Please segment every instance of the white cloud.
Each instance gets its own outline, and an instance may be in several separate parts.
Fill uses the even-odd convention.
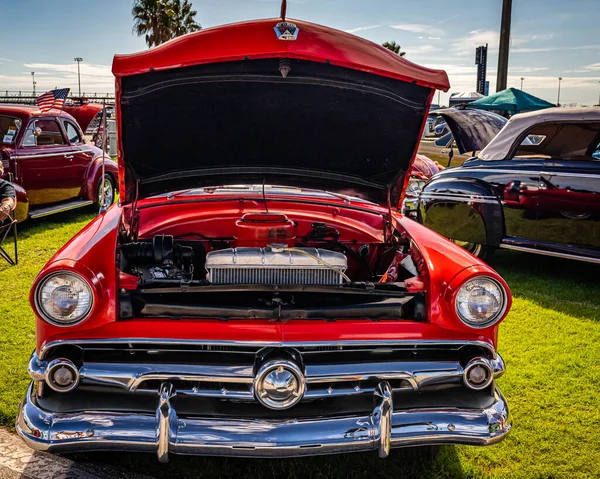
[[[530,73],[540,71],[550,70],[549,69],[548,67],[513,67],[509,66],[509,72],[518,73]]]
[[[38,69],[41,70],[46,70],[57,73],[66,75],[71,74],[77,74],[78,69],[77,65],[74,61],[73,63],[63,64],[33,63],[23,65],[34,70]],[[80,68],[82,77],[84,76],[100,77],[104,78],[108,77],[113,78],[110,66],[100,65],[81,63]]]
[[[35,77],[38,91],[49,90],[55,88],[70,88],[74,92],[78,92],[77,69],[77,64],[28,63],[24,65],[29,71],[14,75],[0,75],[0,82],[4,90],[32,90],[32,80],[30,72],[35,70]],[[81,78],[82,92],[96,92],[101,93],[114,91],[114,79],[109,66],[81,63]]]
[[[450,48],[456,55],[461,56],[474,55],[475,49],[479,46],[487,44],[490,51],[498,48],[499,40],[499,36],[498,32],[491,30],[475,30],[470,32],[469,32],[467,36],[459,39],[451,43]]]
[[[587,71],[600,71],[600,63],[596,63],[594,64],[588,65],[583,68]]]
[[[433,27],[429,25],[423,24],[395,24],[389,26],[394,29],[415,33],[425,33],[430,34],[436,36],[440,36],[444,35],[444,31],[441,29]]]
[[[442,38],[440,37],[429,36],[428,39],[433,40],[439,40]]]
[[[442,49],[433,45],[429,45],[428,44],[424,45],[420,45],[415,47],[406,48],[407,54],[421,54],[442,51]]]
[[[350,33],[356,33],[362,31],[370,30],[381,27],[381,25],[370,25],[368,26],[364,26],[351,29],[345,30],[345,32]]]
[[[5,62],[13,62],[15,61],[10,59],[4,58],[0,58],[0,61]]]
[[[509,53],[532,53],[547,52],[555,50],[552,48],[528,48],[524,47],[526,48],[512,48]]]

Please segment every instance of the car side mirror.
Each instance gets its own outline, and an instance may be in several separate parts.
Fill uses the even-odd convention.
[[[39,127],[35,127],[32,132],[34,136],[38,137],[42,135],[42,129]]]

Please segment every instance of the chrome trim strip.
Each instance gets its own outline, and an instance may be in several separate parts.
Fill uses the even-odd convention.
[[[424,340],[420,339],[408,340],[349,340],[333,341],[279,342],[273,341],[269,342],[253,341],[219,340],[187,340],[164,338],[115,338],[111,339],[77,339],[52,341],[42,346],[39,355],[40,360],[44,359],[50,349],[63,345],[73,345],[80,346],[84,345],[135,344],[157,344],[191,346],[238,346],[261,347],[286,347],[295,348],[333,346],[397,346],[401,347],[408,346],[429,346],[452,347],[476,346],[488,350],[492,358],[496,358],[497,354],[492,344],[478,340]]]
[[[29,446],[37,450],[60,453],[101,450],[156,452],[160,460],[165,461],[169,453],[220,456],[259,457],[290,457],[374,450],[384,457],[390,448],[420,445],[457,444],[488,445],[499,442],[511,431],[512,421],[509,409],[500,391],[494,388],[492,405],[480,409],[466,408],[429,408],[395,409],[389,385],[384,382],[379,384],[375,407],[369,415],[307,419],[241,419],[200,417],[179,417],[170,401],[172,390],[167,383],[162,385],[157,394],[157,414],[99,412],[59,413],[48,411],[38,405],[32,383],[19,409],[16,424],[17,432]]]
[[[497,199],[489,199],[477,197],[462,196],[456,195],[437,195],[434,193],[426,193],[419,195],[419,199],[424,200],[450,200],[462,202],[468,202],[470,203],[475,202],[485,204],[498,204],[501,202]]]
[[[48,152],[42,153],[21,155],[17,155],[11,156],[11,159],[19,160],[30,159],[37,159],[49,157],[63,156],[67,156],[80,153],[89,154],[93,154],[95,150],[87,149],[72,149],[68,151],[56,152]],[[33,147],[23,147],[26,148],[35,148]]]
[[[540,175],[552,176],[573,177],[582,179],[591,178],[600,178],[600,174],[586,173],[573,173],[553,171],[542,171]],[[561,168],[559,165],[555,168]],[[598,165],[593,165],[596,166]]]
[[[209,397],[255,401],[253,386],[255,379],[253,364],[224,366],[214,365],[144,363],[96,363],[86,362],[79,369],[79,381],[84,384],[114,387],[130,392],[149,392],[148,387],[143,385],[149,381],[173,381],[190,382],[189,386],[184,386],[177,390],[183,396]],[[365,363],[319,364],[306,365],[304,378],[307,386],[305,397],[309,399],[333,397],[370,393],[374,391],[372,386],[373,382],[405,380],[409,385],[398,386],[394,389],[409,387],[415,391],[427,386],[445,384],[461,384],[466,370],[458,361],[409,361],[394,360]],[[28,372],[32,379],[39,382],[48,381],[48,370],[57,360],[49,362],[42,360],[34,353],[29,361]],[[490,380],[500,377],[504,373],[505,367],[501,356],[497,355],[496,359],[478,358],[486,363],[490,370]],[[366,381],[370,383],[360,384]]]
[[[487,168],[471,167],[469,168],[465,167],[455,173],[472,172],[483,172],[494,173],[519,174],[534,175],[539,176],[542,170],[519,170],[518,168],[512,169],[501,169]],[[457,178],[464,178],[464,174],[456,177]]]
[[[30,218],[34,219],[50,215],[84,207],[93,204],[93,201],[89,200],[85,200],[69,204],[62,206],[59,205],[56,209],[49,209],[51,210],[45,209],[40,213],[35,214],[35,208],[32,214],[30,214]]]
[[[43,153],[24,155],[19,155],[11,156],[11,159],[17,160],[34,159],[41,159],[49,157],[66,156],[72,154],[72,151],[63,151],[59,152],[53,152]]]
[[[600,264],[600,259],[570,254],[566,253],[556,252],[520,246],[501,243],[499,247],[506,249],[549,256],[586,262],[596,264]]]
[[[450,193],[438,193],[434,191],[425,191],[419,194],[422,196],[445,196],[458,197],[470,199],[492,199],[496,200],[498,198],[493,195],[484,195],[465,193],[454,192]],[[405,196],[409,196],[408,194]]]

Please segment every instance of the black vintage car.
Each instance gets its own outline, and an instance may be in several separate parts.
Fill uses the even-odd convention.
[[[435,112],[446,118],[461,152],[481,149],[483,144],[488,143],[478,154],[460,166],[443,170],[428,181],[418,193],[418,205],[413,214],[425,225],[460,244],[477,256],[485,258],[497,247],[600,263],[600,108],[589,108],[554,108],[514,116],[490,142],[490,137],[499,126],[498,120],[487,121],[483,112],[462,111],[453,109],[442,110]]]

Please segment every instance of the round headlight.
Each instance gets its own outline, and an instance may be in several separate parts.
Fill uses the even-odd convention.
[[[79,322],[86,318],[89,314],[91,310],[93,301],[93,294],[90,286],[87,281],[77,274],[69,272],[58,272],[50,275],[41,281],[37,288],[35,299],[38,311],[47,321],[60,326],[69,326]]]
[[[456,312],[460,319],[466,324],[471,327],[478,328],[483,328],[491,326],[501,318],[505,311],[507,306],[507,297],[506,292],[500,283],[493,279],[488,277],[478,277],[466,281],[460,288],[456,296],[455,303]]]

